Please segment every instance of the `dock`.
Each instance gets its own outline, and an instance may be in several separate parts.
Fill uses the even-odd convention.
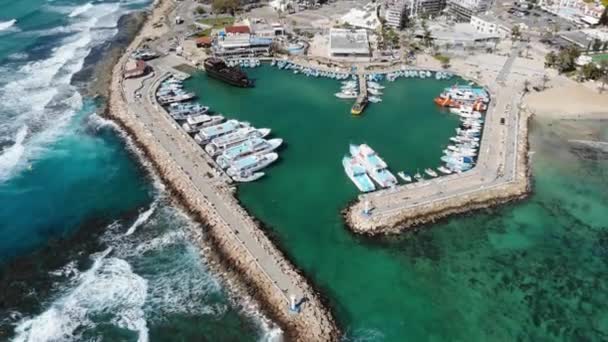
[[[367,96],[367,85],[366,76],[363,74],[358,74],[359,93],[356,99],[355,103],[351,109],[351,114],[356,115],[360,115],[364,111],[368,101]]]
[[[345,215],[350,229],[358,233],[369,235],[398,233],[410,227],[432,222],[447,216],[490,206],[525,197],[529,191],[527,159],[527,118],[524,112],[520,112],[519,104],[523,95],[523,85],[515,85],[507,82],[511,67],[520,47],[512,50],[496,80],[488,86],[491,96],[491,103],[486,115],[477,164],[472,170],[459,174],[455,174],[395,187],[359,196],[358,201],[348,209]]]

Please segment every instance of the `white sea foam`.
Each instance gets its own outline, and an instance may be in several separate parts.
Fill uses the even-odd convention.
[[[63,39],[57,47],[53,49],[47,59],[28,62],[15,69],[3,70],[0,74],[0,114],[0,136],[12,136],[22,127],[28,126],[28,133],[25,140],[15,145],[15,149],[8,156],[12,158],[10,164],[5,160],[0,167],[0,183],[16,174],[46,151],[46,147],[50,145],[65,132],[71,119],[82,107],[82,99],[76,88],[70,85],[72,75],[82,69],[84,60],[92,47],[110,38],[116,33],[116,29],[109,30],[100,28],[115,27],[122,10],[119,3],[92,5],[91,9],[74,18],[70,25],[58,29],[73,33]],[[14,159],[17,154],[19,159]]]
[[[129,228],[125,234],[125,236],[128,236],[134,233],[138,227],[147,221],[154,212],[155,211],[158,204],[157,200],[153,202],[149,209],[139,214],[136,220],[135,221]]]
[[[68,16],[72,18],[80,15],[88,11],[94,7],[93,4],[89,2],[83,5],[79,6],[72,10],[72,11]]]
[[[24,125],[22,128],[20,128],[15,137],[13,145],[0,151],[0,181],[9,177],[14,169],[18,166],[21,160],[25,150],[24,143],[26,137],[28,132],[28,127]]]
[[[61,296],[52,303],[48,309],[36,317],[23,319],[15,329],[16,333],[14,341],[47,341],[51,340],[72,341],[80,340],[82,332],[95,328],[98,323],[111,323],[123,328],[138,332],[139,341],[148,342],[148,331],[146,322],[144,317],[143,306],[146,299],[147,285],[146,280],[132,272],[131,266],[124,260],[108,256],[112,249],[108,249],[97,255],[92,267],[80,275],[75,287],[67,290],[65,294]],[[100,322],[95,320],[106,320],[110,318],[110,322]]]
[[[17,22],[16,18],[11,20],[2,22],[0,22],[0,31],[3,31],[11,29]]]

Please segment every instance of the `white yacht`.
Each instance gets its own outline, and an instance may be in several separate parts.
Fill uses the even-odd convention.
[[[202,128],[214,125],[221,123],[224,119],[224,117],[220,115],[211,116],[204,114],[200,115],[195,115],[186,117],[186,122],[181,127],[188,133],[193,133],[197,132]]]
[[[264,138],[270,134],[271,130],[267,128],[262,128],[258,129],[251,127],[244,127],[240,128],[233,132],[217,138],[211,140],[211,142],[205,147],[205,151],[210,155],[214,157],[219,155],[227,149],[249,139],[254,138]]]
[[[248,173],[253,173],[266,167],[278,159],[278,154],[273,152],[261,155],[250,155],[244,158],[242,158],[234,162],[227,170],[227,174],[232,177],[237,176],[243,174],[243,172]]]

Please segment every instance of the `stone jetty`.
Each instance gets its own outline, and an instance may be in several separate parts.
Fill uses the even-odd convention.
[[[156,1],[150,18],[129,46],[113,70],[107,116],[120,126],[143,152],[176,199],[187,209],[192,216],[206,227],[205,236],[209,237],[212,249],[233,279],[226,281],[230,287],[234,283],[237,290],[244,289],[259,302],[268,315],[282,327],[287,340],[302,341],[338,341],[340,333],[330,312],[323,304],[320,296],[289,260],[277,249],[252,218],[240,206],[222,176],[217,174],[205,158],[203,150],[188,136],[170,120],[164,110],[158,106],[154,97],[154,92],[163,74],[163,59],[153,64],[155,75],[137,81],[123,80],[123,69],[129,55],[156,29],[152,25],[167,17],[173,1]],[[202,245],[202,239],[197,239],[202,250],[209,246]],[[293,303],[297,304],[298,313],[292,310]]]

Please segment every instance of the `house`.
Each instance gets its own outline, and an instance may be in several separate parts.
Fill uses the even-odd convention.
[[[196,39],[196,46],[199,48],[204,48],[211,47],[211,46],[213,42],[213,38],[207,36],[203,36]]]
[[[141,77],[149,72],[149,68],[145,61],[138,59],[129,59],[125,65],[123,76],[125,79]]]

